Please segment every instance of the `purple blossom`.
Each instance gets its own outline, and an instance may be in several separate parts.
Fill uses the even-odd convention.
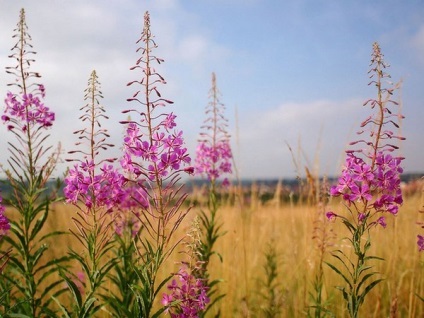
[[[335,212],[329,211],[327,212],[326,213],[326,218],[330,221],[334,221],[336,219],[337,215],[338,214],[333,213]]]
[[[418,235],[417,236],[417,244],[420,252],[424,251],[424,236]]]
[[[104,164],[99,174],[95,174],[95,166],[93,161],[85,161],[78,164],[75,164],[73,168],[69,169],[68,175],[65,179],[65,183],[64,194],[68,203],[76,204],[80,200],[87,208],[98,207],[104,207],[108,210],[112,210],[115,206],[119,204],[125,199],[126,195],[124,188],[125,179],[112,165]]]
[[[386,228],[387,224],[386,223],[385,217],[381,216],[383,217],[378,218],[377,223],[378,224],[382,226],[384,228]]]
[[[187,272],[185,268],[181,268],[177,274],[178,281],[174,279],[168,286],[171,294],[163,294],[162,303],[167,309],[166,309],[172,318],[192,318],[199,317],[201,312],[206,308],[206,304],[210,302],[210,300],[207,296],[207,291],[208,287],[204,285],[203,280],[195,277]],[[176,301],[175,305],[171,304]]]
[[[176,126],[174,120],[176,116],[172,114],[167,116],[167,120],[161,122],[154,128],[155,132],[150,141],[147,137],[150,134],[145,135],[140,132],[140,128],[133,122],[129,123],[126,132],[124,139],[124,155],[120,162],[123,169],[130,173],[134,174],[136,178],[142,174],[152,181],[156,180],[156,178],[165,178],[175,172],[180,171],[182,167],[190,163],[191,160],[185,147],[182,132],[176,130],[170,134],[169,129]]]
[[[361,202],[374,209],[374,213],[381,212],[388,212],[394,215],[398,213],[399,206],[403,201],[400,186],[400,173],[403,171],[400,165],[402,158],[393,157],[389,154],[385,154],[378,151],[373,168],[362,159],[357,157],[354,153],[348,153],[346,160],[346,164],[338,181],[337,185],[331,187],[330,192],[331,196],[337,196],[342,195],[343,200],[349,205],[357,202]],[[358,215],[358,221],[361,221],[361,215]]]
[[[367,217],[365,213],[359,213],[358,216],[358,220],[359,222],[363,222],[366,218]]]
[[[206,108],[206,114],[208,115],[202,127],[204,131],[201,132],[199,142],[196,150],[195,169],[195,174],[206,176],[211,181],[215,181],[223,175],[232,173],[232,153],[229,140],[229,135],[227,132],[227,121],[224,115],[225,106],[219,100],[219,96],[220,94],[217,88],[215,73],[212,73],[212,87],[209,93],[211,99]],[[226,177],[223,182],[223,185],[229,185],[229,181]]]
[[[162,125],[168,130],[170,130],[176,126],[176,123],[174,121],[176,117],[173,113],[171,113],[166,115],[166,119],[162,122]]]
[[[10,228],[10,223],[6,216],[4,215],[5,209],[5,208],[2,203],[2,198],[0,195],[0,238],[5,235],[6,235],[8,231]]]
[[[19,127],[25,132],[28,124],[32,126],[37,125],[44,128],[50,127],[55,119],[55,114],[49,108],[45,106],[37,95],[40,95],[43,99],[45,95],[45,90],[43,85],[39,85],[39,91],[36,91],[35,94],[23,94],[20,101],[16,95],[15,95],[8,91],[5,101],[6,107],[2,116],[2,120],[5,122],[11,122],[8,126],[9,130]]]
[[[223,141],[219,142],[214,145],[211,144],[207,141],[201,141],[198,145],[196,152],[195,169],[195,174],[202,174],[207,176],[209,180],[214,180],[218,179],[221,175],[225,174],[232,173],[232,167],[231,163],[232,157],[231,149],[228,141]]]

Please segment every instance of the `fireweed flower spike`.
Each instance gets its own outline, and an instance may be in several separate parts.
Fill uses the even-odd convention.
[[[366,295],[382,279],[367,282],[378,273],[369,273],[370,267],[367,262],[372,259],[381,259],[374,256],[368,256],[367,253],[371,245],[371,229],[376,226],[387,227],[386,217],[397,214],[403,201],[400,185],[400,174],[404,171],[401,167],[402,157],[394,155],[397,149],[397,142],[406,139],[391,130],[397,130],[403,116],[393,111],[393,107],[399,104],[393,100],[393,95],[398,85],[387,84],[390,77],[386,70],[388,65],[384,60],[378,44],[374,42],[371,63],[370,77],[371,81],[368,85],[374,85],[377,89],[377,98],[366,101],[363,106],[370,106],[374,113],[361,124],[361,129],[358,134],[362,139],[352,142],[350,146],[361,146],[361,148],[352,149],[347,151],[346,162],[337,184],[332,187],[329,193],[333,196],[341,196],[349,213],[347,217],[341,213],[327,212],[327,218],[341,220],[353,236],[349,240],[352,245],[357,259],[356,262],[352,261],[340,249],[333,254],[350,271],[349,282],[342,272],[333,265],[328,265],[348,283],[348,287],[341,287],[351,317],[357,317]],[[366,242],[361,242],[365,236]]]
[[[216,222],[216,215],[219,208],[219,203],[216,196],[216,185],[218,178],[232,173],[232,164],[231,166],[232,154],[230,144],[230,137],[227,130],[228,122],[225,116],[225,106],[220,100],[220,93],[217,87],[215,73],[212,73],[212,86],[209,92],[209,102],[206,107],[206,113],[207,117],[202,126],[198,145],[196,153],[195,166],[195,174],[199,175],[206,176],[209,182],[209,189],[208,212],[201,210],[199,216],[201,220],[203,236],[195,254],[199,265],[193,272],[195,276],[204,280],[204,284],[208,287],[208,294],[210,297],[215,294],[214,299],[206,309],[205,313],[220,299],[225,295],[217,295],[217,284],[220,280],[209,280],[208,266],[212,255],[216,254],[221,258],[220,254],[214,250],[214,246],[218,238],[224,235],[221,230],[221,225]],[[226,176],[222,183],[225,187],[230,184]]]
[[[13,39],[17,40],[9,57],[18,65],[6,67],[6,72],[14,77],[12,82],[7,85],[11,88],[4,100],[5,109],[1,118],[7,129],[14,137],[14,141],[8,142],[9,158],[7,162],[7,168],[3,170],[12,188],[12,196],[4,198],[5,203],[17,211],[17,215],[10,222],[10,228],[3,214],[0,215],[1,231],[9,229],[9,234],[2,239],[14,247],[10,254],[10,258],[1,276],[0,292],[4,308],[10,308],[12,303],[15,311],[25,316],[35,317],[44,316],[51,316],[51,308],[52,297],[61,293],[60,287],[57,282],[49,283],[45,282],[57,273],[57,265],[63,262],[63,258],[48,262],[45,257],[52,236],[60,233],[54,232],[44,236],[43,227],[49,215],[51,204],[55,199],[55,190],[51,196],[46,193],[47,184],[55,168],[61,148],[54,149],[48,144],[49,130],[55,119],[55,113],[43,102],[47,91],[42,84],[35,82],[42,76],[37,72],[32,71],[35,52],[31,43],[32,39],[28,32],[24,10],[22,8]]]
[[[100,152],[114,146],[107,142],[108,134],[106,129],[101,128],[101,120],[109,118],[105,115],[105,108],[99,103],[103,97],[101,92],[97,74],[93,71],[89,79],[84,99],[88,103],[79,109],[84,112],[80,120],[87,123],[89,127],[74,131],[80,141],[76,143],[79,149],[68,152],[72,154],[79,154],[81,158],[67,159],[67,161],[76,162],[69,170],[65,180],[64,194],[68,203],[72,203],[79,210],[73,219],[76,229],[70,231],[81,243],[86,250],[83,257],[80,252],[70,250],[69,255],[76,260],[84,271],[86,280],[82,287],[74,283],[76,277],[74,273],[68,271],[62,275],[75,298],[76,307],[74,309],[79,316],[84,312],[92,315],[101,308],[97,305],[100,295],[98,289],[115,263],[115,259],[108,253],[113,245],[113,211],[122,201],[127,196],[123,187],[125,179],[112,165],[114,158],[100,159]],[[81,290],[84,290],[84,299],[81,294]]]
[[[216,84],[216,75],[212,72],[212,87],[209,93],[210,101],[206,108],[206,113],[207,117],[203,124],[198,145],[196,152],[195,167],[195,173],[206,176],[213,186],[219,177],[232,173],[232,165],[231,167],[232,154],[229,140],[230,137],[227,131],[228,123],[224,113],[225,109],[225,105],[219,101],[220,93]],[[229,185],[228,179],[224,178],[223,185]]]
[[[165,111],[166,106],[173,103],[170,100],[163,98],[160,92],[160,86],[166,83],[164,79],[155,68],[155,64],[160,64],[164,61],[154,55],[154,49],[158,48],[150,29],[150,17],[147,11],[144,16],[144,26],[140,39],[136,42],[141,46],[136,50],[141,55],[131,70],[140,71],[140,77],[127,85],[139,87],[128,101],[137,106],[123,112],[129,113],[133,119],[120,122],[126,125],[126,133],[124,139],[124,154],[121,160],[121,165],[130,180],[148,200],[139,206],[139,215],[144,235],[139,238],[143,248],[139,251],[140,257],[140,266],[136,268],[141,284],[136,290],[140,315],[148,318],[157,292],[156,276],[165,259],[174,251],[175,246],[168,246],[170,239],[189,210],[182,211],[181,206],[187,195],[177,183],[180,179],[180,173],[192,170],[187,167],[191,160],[184,145],[183,133],[176,128],[176,114]]]

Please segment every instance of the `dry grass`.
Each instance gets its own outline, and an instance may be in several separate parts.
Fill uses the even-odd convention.
[[[283,317],[297,317],[304,316],[305,308],[311,303],[308,294],[312,289],[311,283],[315,275],[318,264],[318,252],[316,241],[312,240],[314,223],[318,216],[317,208],[309,206],[284,205],[280,207],[274,204],[267,206],[254,205],[244,208],[225,206],[219,210],[219,217],[227,234],[217,242],[216,250],[223,255],[223,264],[215,257],[211,266],[211,278],[222,278],[221,291],[227,295],[220,303],[222,317],[262,317],[256,314],[261,306],[258,280],[264,277],[263,265],[264,261],[263,253],[267,243],[273,238],[281,259],[281,264],[279,277],[284,298]],[[418,252],[415,242],[419,228],[415,223],[423,217],[418,211],[422,204],[420,195],[416,194],[407,198],[397,217],[388,219],[387,229],[375,229],[372,234],[372,250],[374,254],[382,257],[386,260],[375,265],[386,279],[370,293],[362,309],[361,317],[424,317],[424,304],[414,294],[424,295],[422,257]],[[337,317],[347,317],[340,292],[333,287],[342,283],[328,267],[324,267],[325,277],[325,296],[331,298],[331,308]],[[46,231],[57,230],[65,230],[73,226],[71,219],[74,213],[74,207],[62,203],[55,205],[47,224]],[[76,246],[75,240],[70,234],[56,239],[51,243],[50,256],[65,254],[69,246]],[[348,252],[343,242],[343,229],[339,223],[331,224],[337,234],[333,248],[343,247]],[[180,238],[189,231],[191,221],[197,210],[193,209],[180,228],[176,236]],[[176,262],[181,261],[182,254],[174,253],[174,258],[170,259],[163,269],[166,273],[174,271]],[[343,207],[334,201],[331,209],[342,212]],[[332,262],[328,254],[326,260]]]

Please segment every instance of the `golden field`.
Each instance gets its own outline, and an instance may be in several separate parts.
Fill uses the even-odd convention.
[[[224,208],[220,211],[227,235],[218,242],[217,250],[221,252],[224,260],[221,266],[218,261],[214,267],[216,277],[223,277],[222,289],[227,295],[221,305],[226,317],[247,317],[251,309],[261,307],[257,280],[265,277],[263,266],[265,261],[263,253],[267,244],[272,238],[280,257],[279,278],[283,300],[283,317],[295,317],[304,316],[304,310],[310,303],[308,294],[312,289],[312,284],[319,262],[319,250],[317,246],[317,240],[313,238],[314,229],[320,216],[317,208],[309,206],[286,206],[278,207],[270,205],[247,209]],[[420,217],[418,211],[422,203],[420,197],[414,196],[407,199],[396,218],[390,218],[386,229],[376,228],[372,235],[372,254],[382,257],[386,260],[375,265],[385,279],[383,283],[379,284],[369,295],[362,309],[361,317],[389,317],[391,309],[396,311],[396,317],[424,317],[424,304],[414,294],[424,295],[422,256],[418,252],[416,244],[416,234],[420,230],[416,223]],[[326,294],[331,300],[331,308],[337,317],[347,316],[344,312],[345,305],[340,292],[333,287],[343,282],[328,267],[324,266]],[[343,235],[344,229],[340,223],[329,224],[336,235],[329,250],[344,247]],[[335,202],[331,207],[336,211],[342,211],[343,207]],[[327,254],[324,259],[333,263],[332,257]]]
[[[231,204],[223,203],[218,213],[225,235],[217,241],[216,249],[223,257],[222,264],[216,256],[211,264],[211,279],[221,278],[220,292],[227,294],[216,307],[221,309],[221,317],[262,317],[261,308],[265,305],[261,293],[266,292],[261,284],[265,279],[265,259],[264,252],[270,243],[275,247],[278,257],[278,289],[276,294],[281,302],[281,317],[300,317],[306,315],[307,307],[312,304],[309,293],[313,292],[312,283],[320,264],[320,256],[323,251],[319,246],[321,233],[326,233],[329,246],[325,249],[324,260],[336,264],[330,254],[331,250],[342,248],[348,254],[349,248],[344,240],[345,229],[341,223],[324,221],[323,212],[331,209],[341,214],[344,209],[341,203],[333,199],[325,209],[319,206],[309,204],[283,203],[273,200],[263,204],[256,197],[250,197],[249,203]],[[416,234],[422,234],[421,229],[417,222],[424,219],[419,211],[423,204],[423,195],[418,191],[407,196],[404,203],[396,217],[387,216],[387,228],[375,227],[371,232],[371,254],[384,258],[384,261],[376,262],[375,268],[385,280],[370,292],[361,310],[361,317],[424,317],[424,303],[416,295],[424,295],[424,254],[419,254],[416,243]],[[324,300],[329,300],[329,309],[338,317],[348,317],[341,292],[334,287],[343,283],[327,265],[323,265],[324,271]],[[44,231],[67,230],[74,227],[71,219],[75,214],[75,207],[64,203],[55,203]],[[69,247],[79,248],[72,235],[64,235],[52,241],[47,258],[64,255]],[[194,206],[180,227],[175,239],[181,239],[189,232],[199,208]],[[184,254],[178,252],[178,248],[161,271],[165,274],[175,271],[178,263],[184,258]],[[107,313],[103,311],[105,318]]]

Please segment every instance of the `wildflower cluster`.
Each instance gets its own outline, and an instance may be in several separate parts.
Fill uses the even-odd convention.
[[[190,318],[199,317],[199,315],[206,307],[210,300],[207,295],[207,287],[202,280],[188,273],[186,269],[181,268],[177,274],[179,279],[178,282],[174,279],[167,287],[172,292],[169,294],[163,294],[162,303],[165,306],[171,317],[176,318]]]
[[[400,186],[400,175],[404,170],[399,166],[403,158],[399,157],[393,157],[389,154],[385,154],[378,151],[373,168],[362,159],[349,152],[346,159],[346,165],[342,171],[342,174],[338,181],[337,185],[331,187],[330,192],[332,196],[341,196],[348,206],[355,205],[358,203],[366,204],[368,209],[357,214],[358,222],[361,222],[369,217],[371,209],[375,210],[373,214],[387,212],[396,215],[403,201]],[[380,216],[376,222],[386,228],[385,216]],[[331,218],[337,216],[331,212],[326,215]]]
[[[121,161],[122,167],[127,171],[134,174],[137,178],[142,175],[151,181],[155,181],[159,178],[165,178],[173,174],[171,172],[179,171],[183,165],[189,164],[191,160],[184,145],[182,131],[172,130],[176,125],[174,119],[177,117],[172,113],[159,115],[163,118],[155,127],[147,126],[152,123],[143,118],[140,123],[130,122],[126,130],[126,134],[124,140],[124,155]],[[147,168],[133,159],[134,157],[148,162]],[[150,136],[142,132],[142,128],[147,128],[152,130],[153,134]],[[139,114],[143,117],[144,114]]]
[[[70,169],[65,180],[66,187],[64,189],[65,198],[68,203],[76,204],[78,201],[82,201],[88,209],[94,206],[99,207],[105,207],[109,212],[117,205],[124,201],[126,197],[126,192],[123,186],[125,179],[112,165],[104,163],[104,164],[100,169],[100,174],[95,174],[95,165],[93,160],[85,161],[74,165],[74,167]]]
[[[333,252],[333,256],[343,269],[343,272],[333,264],[326,263],[347,283],[346,287],[339,287],[346,302],[350,317],[358,317],[360,308],[371,289],[381,282],[381,278],[370,279],[379,273],[369,271],[373,267],[369,265],[370,260],[381,260],[381,258],[368,255],[371,244],[371,238],[370,229],[378,224],[386,228],[386,220],[383,214],[387,212],[392,215],[396,215],[403,201],[400,186],[400,175],[403,170],[400,165],[403,158],[391,155],[399,147],[392,141],[397,140],[404,140],[405,138],[394,133],[390,127],[399,128],[399,121],[404,117],[392,111],[390,106],[399,104],[391,98],[397,86],[386,86],[387,80],[391,76],[384,70],[389,66],[384,61],[379,45],[374,42],[370,73],[371,83],[377,87],[377,98],[368,100],[364,104],[376,110],[374,114],[368,117],[361,125],[361,130],[358,135],[368,132],[370,137],[349,143],[352,145],[364,145],[366,147],[347,151],[346,163],[337,185],[330,188],[330,196],[342,196],[349,213],[348,217],[331,211],[326,213],[327,218],[334,220],[339,217],[352,236],[348,239],[353,248],[355,261],[340,249]],[[349,271],[348,275],[343,274],[344,269]]]
[[[211,100],[206,107],[206,113],[208,116],[202,127],[203,131],[200,135],[199,143],[196,150],[195,169],[195,174],[205,175],[210,181],[214,182],[222,175],[232,173],[232,167],[231,163],[232,157],[232,153],[229,140],[229,135],[227,131],[227,120],[224,115],[225,106],[220,102],[219,97],[220,94],[216,84],[216,78],[215,73],[212,73],[212,87],[209,93],[209,96]],[[228,185],[229,181],[226,177],[223,181],[224,185]]]
[[[67,161],[73,161],[78,162],[69,170],[65,180],[64,194],[68,203],[76,204],[79,200],[86,206],[88,210],[92,209],[94,211],[98,208],[106,208],[107,212],[111,210],[125,199],[126,195],[124,187],[125,178],[113,166],[114,158],[110,158],[99,160],[98,156],[100,152],[114,146],[106,142],[107,137],[109,137],[107,130],[101,128],[100,120],[109,118],[105,114],[105,109],[99,102],[102,97],[100,90],[100,85],[96,71],[93,71],[90,76],[84,99],[88,103],[81,108],[85,113],[79,118],[89,123],[89,127],[75,131],[74,134],[79,135],[79,140],[76,144],[80,149],[68,152],[71,154],[79,153],[83,155],[83,158],[67,159]],[[81,141],[87,142],[88,150],[81,147],[83,143]]]
[[[395,133],[387,126],[391,125],[399,129],[398,121],[404,116],[395,113],[390,109],[391,105],[399,105],[391,98],[397,86],[384,87],[384,83],[391,76],[384,71],[389,66],[384,60],[379,45],[374,42],[371,63],[370,78],[372,79],[370,83],[377,87],[377,98],[367,100],[364,105],[370,105],[371,109],[378,108],[375,113],[362,122],[361,126],[364,130],[359,131],[358,135],[369,132],[370,140],[361,139],[350,143],[351,145],[362,144],[366,145],[365,149],[348,150],[345,166],[337,184],[330,189],[331,196],[342,196],[348,207],[353,205],[357,212],[357,221],[362,222],[379,213],[388,212],[396,216],[403,201],[400,186],[400,175],[403,171],[400,165],[403,158],[391,154],[399,147],[393,144],[393,140],[404,140],[405,138]],[[384,215],[380,216],[376,222],[384,227],[386,226]],[[336,217],[336,213],[328,212],[327,217],[332,218]],[[365,161],[360,155],[365,156]]]
[[[203,141],[199,142],[196,152],[197,156],[195,161],[196,171],[197,174],[205,174],[209,180],[217,179],[223,174],[227,174],[232,172],[231,165],[232,155],[230,146],[229,141],[225,140],[217,142],[214,146],[209,145],[207,141]],[[228,180],[229,179],[225,178],[223,183],[228,185]]]
[[[7,129],[11,130],[19,126],[23,131],[27,131],[27,125],[39,125],[44,128],[50,127],[55,119],[55,113],[49,110],[40,99],[39,94],[43,99],[45,96],[45,90],[43,85],[38,85],[38,94],[22,94],[22,101],[19,101],[17,97],[9,91],[5,100],[6,107],[2,119],[5,122],[10,122]]]
[[[10,229],[10,225],[9,221],[5,215],[4,216],[5,209],[4,205],[2,203],[2,198],[0,195],[0,238],[5,235],[6,235],[8,230]]]

